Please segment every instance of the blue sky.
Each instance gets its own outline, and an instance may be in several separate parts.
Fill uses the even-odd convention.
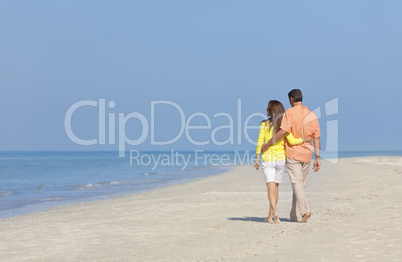
[[[288,108],[287,93],[294,88],[300,88],[304,95],[304,104],[311,109],[322,108],[320,121],[324,150],[326,145],[327,121],[338,121],[339,150],[401,150],[401,139],[392,140],[402,128],[400,104],[402,77],[402,1],[163,1],[4,1],[0,2],[0,110],[0,150],[117,150],[118,145],[76,145],[66,135],[64,121],[68,108],[76,102],[84,100],[115,102],[115,108],[106,107],[106,116],[114,114],[117,122],[119,113],[129,114],[135,112],[144,116],[151,123],[151,101],[170,101],[181,107],[187,120],[194,113],[202,113],[211,119],[211,129],[190,131],[193,140],[210,142],[203,146],[196,146],[189,142],[184,134],[173,144],[161,146],[151,144],[150,131],[144,142],[134,146],[128,145],[126,149],[158,150],[174,148],[178,150],[207,149],[219,150],[254,149],[244,136],[238,141],[237,104],[241,100],[241,128],[248,115],[257,112],[265,114],[267,102],[273,99],[279,100]],[[158,141],[168,141],[180,132],[181,120],[178,111],[170,105],[159,105],[155,110],[155,135]],[[73,115],[72,126],[75,134],[84,139],[98,138],[98,108],[87,106],[79,109]],[[234,144],[217,145],[211,141],[212,129],[229,123],[225,117],[212,117],[218,113],[227,113],[234,118]],[[138,119],[127,120],[126,136],[134,140],[139,138],[143,127]],[[338,98],[338,114],[327,116],[324,109],[327,102]],[[229,129],[216,132],[217,140],[224,141],[229,137]],[[190,125],[206,125],[206,120],[201,117],[194,117]],[[255,117],[250,120],[250,125],[258,125],[262,118]],[[258,131],[250,129],[249,136],[255,138]],[[118,122],[115,129],[118,134]]]

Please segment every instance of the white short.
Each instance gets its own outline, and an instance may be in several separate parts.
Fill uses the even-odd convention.
[[[263,161],[262,163],[262,167],[265,178],[265,182],[267,183],[271,182],[280,183],[282,182],[285,169],[286,160],[282,160],[278,161]]]

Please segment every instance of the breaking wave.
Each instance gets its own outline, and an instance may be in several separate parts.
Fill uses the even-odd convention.
[[[122,181],[103,182],[90,183],[83,185],[85,184],[79,184],[75,185],[75,188],[76,190],[89,189],[104,188],[102,187],[109,186],[126,184],[143,183],[151,182],[154,180],[124,180]]]

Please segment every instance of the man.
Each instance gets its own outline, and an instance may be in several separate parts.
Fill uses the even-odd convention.
[[[297,222],[299,217],[302,217],[300,223],[306,223],[311,214],[311,210],[306,198],[305,191],[308,174],[313,152],[315,149],[315,159],[313,165],[314,173],[320,169],[320,130],[317,116],[306,107],[302,105],[302,92],[298,89],[293,89],[288,93],[289,101],[292,107],[286,111],[282,119],[281,128],[272,139],[262,146],[261,151],[264,152],[272,145],[283,137],[287,133],[292,133],[295,138],[303,138],[312,137],[314,142],[314,147],[311,143],[306,143],[299,145],[292,146],[286,141],[285,145],[286,159],[286,166],[293,188],[293,194],[292,209],[290,213],[290,219]]]

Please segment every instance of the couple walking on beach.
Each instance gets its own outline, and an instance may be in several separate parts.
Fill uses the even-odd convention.
[[[315,158],[312,169],[316,172],[320,169],[320,130],[317,116],[306,107],[302,105],[302,92],[298,89],[293,89],[288,94],[289,101],[292,108],[285,111],[283,105],[279,101],[273,100],[269,101],[266,111],[269,118],[261,122],[256,151],[256,160],[253,166],[258,170],[260,167],[260,153],[262,153],[262,167],[268,192],[268,198],[270,203],[270,207],[268,216],[265,220],[269,222],[281,223],[277,212],[278,192],[279,185],[282,181],[285,169],[285,165],[292,184],[293,192],[292,208],[290,214],[290,220],[306,223],[311,214],[311,210],[306,198],[305,189],[311,161],[314,150],[315,152]]]

